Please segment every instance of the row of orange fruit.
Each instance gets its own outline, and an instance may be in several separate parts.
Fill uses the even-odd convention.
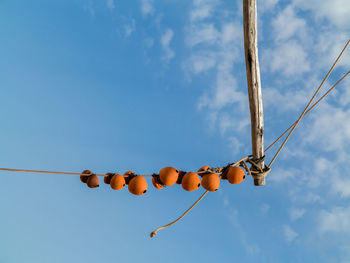
[[[184,190],[189,191],[197,190],[200,186],[209,191],[218,191],[220,184],[220,176],[211,170],[209,166],[205,166],[200,168],[197,173],[180,171],[172,167],[165,167],[160,170],[158,174],[152,174],[152,183],[155,188],[159,190],[166,186],[168,187],[173,185],[176,183],[181,184]],[[130,170],[123,175],[119,174],[107,173],[104,178],[104,183],[109,184],[113,190],[121,190],[127,185],[130,192],[135,195],[142,195],[146,193],[148,188],[146,179],[143,176],[137,175]],[[226,179],[232,184],[240,184],[245,178],[245,173],[241,168],[235,166],[229,167],[221,174],[221,179]],[[85,170],[81,173],[86,175],[80,175],[80,180],[84,183],[86,183],[88,187],[93,188],[99,187],[99,178],[89,170]]]

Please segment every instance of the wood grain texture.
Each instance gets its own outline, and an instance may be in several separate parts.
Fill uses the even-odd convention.
[[[257,13],[256,0],[243,0],[243,11],[244,33],[244,42],[246,66],[247,80],[249,98],[251,121],[252,154],[254,160],[257,160],[264,156],[264,144],[263,113],[263,109],[261,88],[259,63],[258,56],[257,33]],[[265,184],[265,177],[260,179],[254,179],[254,184],[260,186]],[[264,162],[260,162],[259,165],[262,170],[264,167]]]

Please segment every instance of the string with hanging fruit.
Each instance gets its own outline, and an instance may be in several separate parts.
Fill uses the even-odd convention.
[[[142,195],[146,193],[148,189],[148,185],[145,177],[152,177],[152,183],[155,189],[160,190],[177,184],[181,185],[184,190],[189,191],[194,191],[198,189],[202,186],[205,190],[213,192],[218,190],[220,185],[220,180],[227,180],[232,184],[242,183],[245,178],[245,174],[244,170],[236,166],[229,165],[221,168],[211,168],[208,166],[203,166],[196,172],[189,172],[181,171],[173,167],[165,167],[160,170],[158,174],[155,173],[150,176],[146,175],[138,175],[131,171],[124,172],[124,175],[109,172],[104,175],[99,175],[99,176],[103,176],[103,180],[105,184],[110,186],[113,190],[122,190],[127,184],[129,192],[135,195]],[[90,188],[96,188],[100,186],[99,179],[97,174],[95,174],[89,170],[84,170],[80,175],[80,180]]]

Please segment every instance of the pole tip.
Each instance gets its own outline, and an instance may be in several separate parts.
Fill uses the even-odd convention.
[[[257,186],[265,186],[266,181],[265,183],[265,177],[261,177],[263,178],[254,178],[254,185]]]

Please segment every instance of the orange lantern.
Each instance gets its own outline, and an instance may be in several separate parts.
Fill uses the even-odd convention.
[[[164,188],[165,187],[161,184],[159,182],[157,177],[153,176],[152,179],[152,183],[155,188],[159,190]]]
[[[244,172],[241,168],[235,166],[233,167],[229,167],[226,173],[226,177],[228,181],[232,184],[238,184],[244,181],[245,177],[245,173]]]
[[[123,175],[118,174],[114,174],[110,180],[110,184],[111,188],[115,190],[119,190],[123,189],[126,184],[126,181]]]
[[[207,173],[202,176],[201,186],[202,184],[203,188],[209,191],[216,191],[219,189],[220,183],[220,179],[217,173]]]
[[[171,186],[175,184],[177,182],[179,174],[179,172],[176,168],[170,167],[165,167],[161,169],[159,173],[159,176],[161,183],[167,186]]]
[[[200,186],[200,179],[198,175],[196,173],[192,172],[188,172],[183,176],[182,181],[182,186],[184,190],[188,191],[192,191],[197,190]]]
[[[142,176],[139,176],[138,175],[131,177],[128,184],[128,188],[131,193],[135,195],[142,195],[146,193],[147,191],[147,183],[146,179]]]
[[[99,187],[99,180],[98,175],[97,177],[94,173],[93,175],[88,176],[87,185],[90,188],[95,188]]]

